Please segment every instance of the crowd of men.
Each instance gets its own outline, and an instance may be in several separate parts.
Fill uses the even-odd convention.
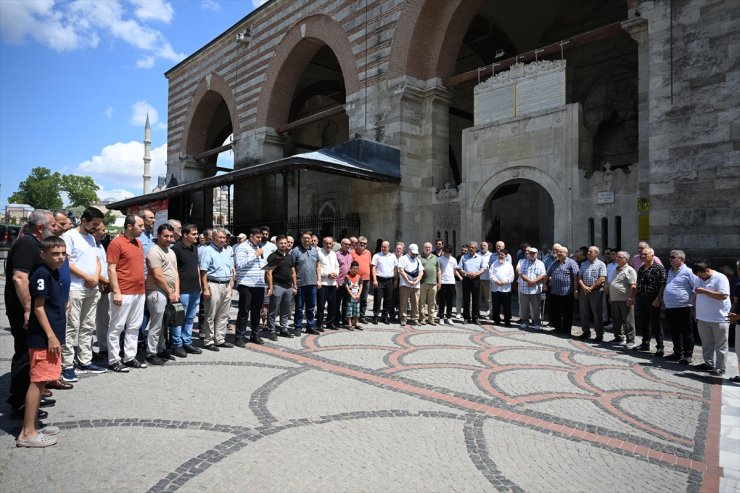
[[[67,255],[59,271],[67,306],[60,376],[45,383],[40,407],[53,405],[50,389],[70,389],[80,373],[126,372],[209,351],[265,343],[263,336],[272,341],[343,328],[360,331],[364,324],[434,325],[459,323],[478,324],[485,318],[495,325],[512,326],[512,292],[518,294],[519,329],[539,331],[547,318],[553,334],[615,344],[638,351],[650,351],[653,338],[656,356],[688,365],[692,363],[694,323],[701,338],[703,361],[693,367],[719,375],[725,373],[731,310],[731,295],[737,300],[739,283],[731,294],[728,277],[700,261],[687,268],[684,251],[672,250],[667,269],[646,243],[641,242],[636,256],[610,248],[602,254],[597,246],[580,248],[571,256],[565,245],[535,247],[524,243],[512,257],[502,242],[468,242],[457,255],[440,239],[419,245],[378,240],[379,250],[372,254],[364,236],[339,239],[303,232],[297,240],[287,235],[270,236],[269,227],[254,228],[237,236],[233,245],[228,230],[218,228],[200,233],[195,225],[171,220],[154,228],[155,216],[150,210],[125,217],[123,232],[110,241],[99,209],[87,208],[75,228],[64,211],[35,210],[29,218],[25,235],[14,243],[7,258],[5,300],[15,345],[9,402],[15,415],[22,416],[29,382],[29,356],[26,332],[32,309],[30,277],[42,263],[40,242],[51,235],[63,238]],[[234,345],[226,339],[233,289],[239,296]],[[673,338],[673,354],[664,355],[664,324]],[[581,335],[571,335],[574,316],[580,316]],[[193,327],[198,315],[200,344],[193,344]],[[614,335],[610,341],[603,341],[610,324]],[[136,353],[143,347],[147,356],[139,360]],[[368,313],[368,294],[374,294]],[[641,344],[635,341],[639,329]]]

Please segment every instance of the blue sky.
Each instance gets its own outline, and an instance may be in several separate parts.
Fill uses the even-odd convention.
[[[99,199],[121,199],[142,193],[144,119],[148,111],[152,127],[152,186],[156,185],[157,175],[165,175],[167,103],[167,82],[163,73],[226,30],[266,0],[0,0],[0,206],[4,206],[34,166],[42,166],[67,174],[90,175],[100,187]]]

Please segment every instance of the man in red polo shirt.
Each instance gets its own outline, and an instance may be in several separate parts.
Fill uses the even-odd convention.
[[[120,373],[127,373],[130,368],[146,368],[146,364],[139,362],[136,358],[138,332],[143,320],[145,300],[144,251],[138,238],[142,233],[144,225],[143,219],[135,215],[126,215],[123,233],[110,242],[107,252],[108,271],[111,288],[110,299],[110,323],[108,335],[108,352],[109,370]],[[122,362],[119,358],[120,345],[119,336],[124,330],[124,356]]]
[[[367,300],[371,270],[370,266],[372,257],[370,251],[366,249],[367,243],[367,238],[363,236],[360,236],[355,247],[351,252],[353,260],[358,263],[359,267],[358,273],[361,277],[362,281],[362,289],[360,297],[360,314],[359,323],[366,324],[365,313],[367,305]]]

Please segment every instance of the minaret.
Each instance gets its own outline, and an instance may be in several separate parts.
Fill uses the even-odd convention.
[[[144,147],[144,159],[143,190],[143,194],[149,194],[151,190],[150,182],[151,176],[150,164],[151,162],[150,154],[151,138],[151,131],[148,114],[147,114],[145,126]]]

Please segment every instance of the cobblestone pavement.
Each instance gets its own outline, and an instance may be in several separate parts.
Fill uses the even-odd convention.
[[[3,306],[0,311],[0,470],[0,491],[111,491],[255,491],[383,491],[424,492],[441,491],[624,492],[736,491],[738,484],[738,419],[739,386],[668,362],[606,344],[578,341],[549,334],[484,324],[401,327],[397,325],[369,325],[364,332],[334,331],[199,355],[126,374],[82,375],[72,391],[55,391],[47,422],[62,428],[58,445],[41,450],[15,448],[14,440],[21,422],[8,420],[7,394],[12,343]],[[723,419],[735,427],[722,428]]]

